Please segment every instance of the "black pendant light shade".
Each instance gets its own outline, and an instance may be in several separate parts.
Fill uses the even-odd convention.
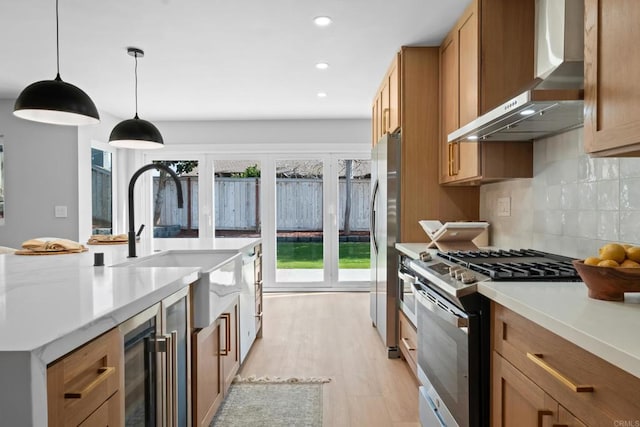
[[[116,125],[113,129],[109,138],[109,144],[113,146],[121,148],[142,149],[156,149],[161,148],[165,145],[162,136],[156,126],[149,121],[138,118],[137,85],[137,57],[144,57],[144,52],[140,48],[129,47],[126,52],[135,58],[135,115],[133,119],[124,120]]]
[[[46,123],[64,125],[80,125],[97,124],[100,120],[96,106],[87,94],[79,88],[63,81],[59,75],[53,80],[45,80],[33,83],[25,88],[16,100],[14,108],[14,115],[24,119]]]
[[[60,77],[59,68],[58,1],[56,0],[56,30],[57,64],[58,71],[55,79],[39,81],[28,86],[19,94],[14,107],[14,115],[20,118],[45,123],[61,125],[86,125],[99,123],[100,119],[96,106],[89,96],[81,89],[69,83],[64,82]]]
[[[109,140],[110,145],[122,148],[145,149],[149,149],[162,148],[164,143],[162,136],[156,126],[147,120],[141,119],[137,115],[132,119],[124,120],[116,125],[113,129],[110,135]]]

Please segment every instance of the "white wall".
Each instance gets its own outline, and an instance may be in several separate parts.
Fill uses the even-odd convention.
[[[98,142],[106,143],[111,130],[121,119],[101,111],[101,121],[99,125],[80,128],[48,125],[19,119],[12,115],[14,100],[0,100],[0,134],[4,135],[5,155],[5,225],[0,226],[0,246],[16,247],[29,238],[45,236],[62,237],[84,242],[90,233],[91,218],[90,159],[91,143]],[[349,120],[281,120],[269,121],[155,122],[163,135],[166,147],[162,151],[248,154],[255,158],[267,153],[291,153],[368,152],[370,145],[370,119]],[[144,163],[144,156],[138,151],[120,149],[114,165],[114,174],[117,178],[114,220],[119,221],[118,232],[126,230],[125,216],[128,179],[136,169]],[[68,218],[54,218],[55,205],[67,206]]]
[[[529,247],[579,258],[597,254],[597,248],[608,242],[620,242],[640,245],[640,158],[596,158],[585,155],[583,145],[583,128],[564,133],[534,142],[534,178],[525,180],[516,180],[486,185],[481,188],[481,217],[491,223],[491,245],[513,248]],[[497,216],[496,205],[499,197],[511,197],[512,216],[508,217]]]
[[[186,122],[159,122],[155,123],[163,135],[166,147],[170,149],[175,145],[194,144],[214,144],[218,146],[226,146],[225,151],[239,150],[256,145],[260,146],[262,152],[272,152],[282,145],[286,145],[288,150],[293,153],[312,151],[319,151],[326,152],[329,147],[343,151],[347,151],[365,147],[370,149],[371,122],[368,118],[336,120],[278,120]]]
[[[0,100],[0,134],[4,134],[5,176],[5,224],[0,227],[0,245],[19,248],[22,242],[33,237],[51,236],[78,239],[78,214],[77,131],[75,127],[54,126],[27,121],[13,116],[14,100]],[[55,205],[67,206],[68,218],[55,218],[53,209]]]

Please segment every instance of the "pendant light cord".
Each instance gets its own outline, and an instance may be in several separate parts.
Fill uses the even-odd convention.
[[[137,51],[134,55],[135,65],[134,69],[135,83],[135,118],[138,119],[138,87],[137,66],[137,60],[138,54]]]
[[[61,80],[60,77],[60,66],[59,55],[60,57],[59,50],[59,25],[58,0],[56,0],[56,45],[57,67],[57,75],[56,80]]]

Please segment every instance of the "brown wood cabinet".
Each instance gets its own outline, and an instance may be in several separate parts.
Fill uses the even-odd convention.
[[[447,135],[524,90],[534,82],[533,50],[534,24],[534,2],[530,0],[515,2],[507,0],[473,0],[440,46],[441,143],[440,162],[440,183],[445,184],[477,185],[481,183],[513,178],[531,177],[533,173],[533,153],[532,142],[494,142],[490,144],[471,142],[447,143]]]
[[[399,311],[399,346],[401,354],[408,364],[415,377],[417,378],[417,331],[402,311]]]
[[[193,359],[192,368],[192,397],[194,426],[208,426],[213,418],[224,397],[223,388],[220,373],[220,360],[221,322],[218,318],[213,324],[194,333],[192,337],[192,344],[193,348],[192,355]]]
[[[236,297],[215,322],[206,328],[199,329],[193,333],[192,340],[193,349],[192,354],[192,384],[193,426],[209,426],[215,414],[223,400],[239,367],[238,297]]]
[[[401,241],[426,242],[428,238],[417,222],[423,219],[437,219],[442,221],[477,220],[479,207],[479,192],[477,188],[464,188],[444,187],[439,185],[439,68],[439,55],[437,47],[402,47],[400,51],[394,58],[381,86],[385,87],[385,81],[393,81],[397,88],[397,113],[401,138],[401,180],[400,219]],[[394,126],[394,110],[392,105],[389,110],[390,118],[386,122]],[[394,90],[390,90],[390,100],[394,100]],[[376,99],[372,111],[376,111]]]
[[[640,2],[633,0],[585,0],[585,92],[584,143],[586,152],[600,156],[640,156],[640,82],[637,71],[640,67],[640,54],[636,48],[640,43],[640,34],[637,29],[640,18]]]
[[[497,427],[545,425],[594,426],[615,425],[616,420],[640,420],[640,403],[635,397],[640,387],[640,379],[607,362],[500,305],[492,303],[492,335],[493,347],[492,370],[492,426]]]
[[[384,134],[396,132],[400,126],[400,114],[401,114],[399,93],[400,83],[399,78],[400,74],[399,70],[400,64],[399,55],[396,55],[383,79],[374,99],[372,121],[373,125],[372,140],[372,145],[375,145]]]
[[[95,425],[105,420],[112,420],[105,425],[120,425],[124,419],[123,394],[118,392],[124,389],[123,356],[123,339],[118,329],[113,329],[51,364],[47,369],[48,426],[62,426]]]
[[[219,317],[222,321],[221,340],[221,363],[223,376],[224,388],[226,393],[239,369],[240,364],[239,345],[239,333],[238,322],[239,318],[238,301],[237,300]]]

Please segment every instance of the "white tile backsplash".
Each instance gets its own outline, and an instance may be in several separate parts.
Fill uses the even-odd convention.
[[[600,158],[596,160],[596,179],[600,180],[615,179],[619,178],[619,158]]]
[[[640,210],[640,178],[625,178],[620,180],[620,208],[624,210]]]
[[[619,185],[619,180],[605,180],[597,182],[597,209],[610,211],[612,210],[619,211],[619,200],[620,196]]]
[[[581,210],[593,210],[597,209],[597,182],[582,182],[577,184],[577,208]]]
[[[583,129],[576,129],[565,133],[534,142],[534,179],[514,180],[482,185],[480,216],[491,223],[490,244],[507,248],[529,247],[540,250],[581,258],[596,254],[599,247],[608,242],[613,241],[640,245],[640,158],[593,158],[583,153]],[[497,217],[495,204],[498,197],[512,197],[512,211],[510,217]]]

